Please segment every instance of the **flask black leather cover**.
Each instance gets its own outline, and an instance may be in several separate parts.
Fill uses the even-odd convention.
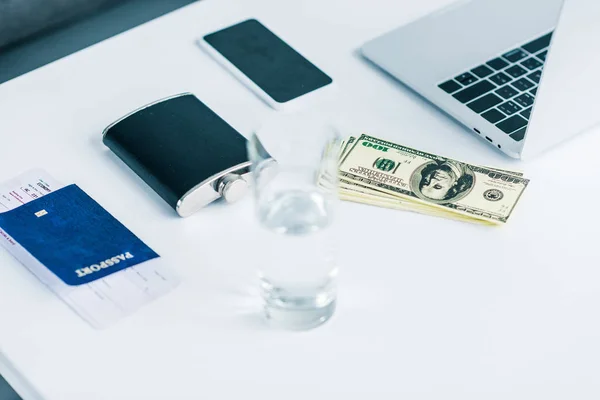
[[[249,165],[246,149],[246,139],[192,94],[187,93],[161,100],[139,109],[117,121],[105,129],[102,142],[108,147],[173,208],[181,214],[178,203],[202,184],[211,188],[200,188],[204,191],[210,189],[214,196],[205,202],[206,204],[219,197],[214,185],[215,180],[225,172],[232,171]]]

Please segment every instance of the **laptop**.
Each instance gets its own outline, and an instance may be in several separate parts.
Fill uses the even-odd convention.
[[[365,44],[361,49],[364,56],[461,123],[487,143],[513,158],[525,158],[538,154],[591,127],[600,122],[600,7],[599,0],[472,0],[462,1],[388,33]]]

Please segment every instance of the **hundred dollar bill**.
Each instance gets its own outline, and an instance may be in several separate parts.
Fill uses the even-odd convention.
[[[356,142],[357,138],[353,136],[349,136],[346,140],[342,141],[341,147],[340,164],[343,160],[343,158],[346,154],[353,146],[354,143]],[[494,170],[501,172],[505,172],[514,175],[523,177],[521,176],[525,175],[521,172],[502,169],[494,167],[484,167],[486,168]]]
[[[503,223],[507,221],[530,180],[511,172],[473,165],[420,151],[362,134],[355,141],[351,147],[346,147],[339,166],[341,183],[346,191],[353,184],[397,197],[401,201],[418,203],[440,211],[460,214],[469,218],[496,223]]]
[[[414,212],[461,221],[472,222],[483,224],[497,224],[497,222],[489,222],[485,220],[473,218],[473,216],[467,216],[459,214],[450,210],[444,210],[436,209],[424,204],[419,204],[414,202],[409,199],[402,199],[397,196],[390,194],[352,182],[343,179],[339,179],[339,195],[341,200],[370,205],[380,207]],[[340,163],[342,161],[347,152],[357,140],[355,136],[351,136],[342,141],[339,152]],[[319,181],[324,188],[330,177],[325,174],[321,174]],[[507,172],[521,177],[523,174],[519,172],[504,170],[496,168],[488,167],[487,168],[502,172]]]
[[[396,199],[396,201],[400,201],[396,196],[386,193],[352,182],[343,179],[339,179],[340,194],[344,189],[348,193],[351,191],[355,191],[361,193],[368,193],[368,194],[380,197]],[[348,150],[352,148],[357,139],[356,137],[352,136],[342,141],[340,149],[340,164],[348,151]],[[523,176],[523,173],[513,171],[490,167],[486,167],[500,172],[504,172],[518,176]]]

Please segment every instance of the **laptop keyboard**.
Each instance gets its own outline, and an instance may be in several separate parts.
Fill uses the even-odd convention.
[[[438,85],[438,87],[446,92],[510,136],[514,141],[521,141],[524,137],[544,65],[552,36],[552,32],[545,35],[474,68]]]

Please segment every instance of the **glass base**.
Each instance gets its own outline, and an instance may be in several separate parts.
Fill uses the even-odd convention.
[[[318,327],[330,319],[334,313],[336,306],[336,299],[334,290],[331,287],[326,290],[321,290],[309,296],[295,294],[285,290],[271,287],[268,289],[263,286],[263,293],[265,314],[269,324],[278,328],[290,330],[306,330]]]
[[[269,324],[281,329],[294,330],[307,330],[315,328],[323,324],[331,318],[335,310],[336,304],[335,299],[325,307],[316,309],[304,309],[286,308],[274,307],[268,304],[265,305],[265,313]]]

